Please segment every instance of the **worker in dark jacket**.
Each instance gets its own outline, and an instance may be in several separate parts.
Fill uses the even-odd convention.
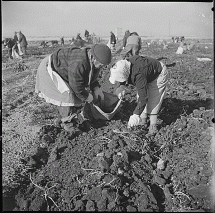
[[[24,55],[22,54],[26,55],[26,49],[28,44],[25,36],[20,30],[17,34],[18,40],[19,55]]]
[[[17,33],[15,30],[14,35],[14,39],[13,39],[15,43],[13,47],[12,48],[12,53],[15,53],[11,55],[16,55],[17,58],[21,58],[18,53],[19,52],[18,47],[17,43],[18,45],[18,40]]]
[[[4,46],[8,48],[8,52],[10,60],[11,59],[13,59],[12,54],[12,49],[14,45],[15,47],[16,43],[12,38],[7,38],[5,39],[4,40]]]
[[[17,44],[15,40],[11,38],[6,38],[4,41],[4,46],[8,48],[8,50],[9,58],[12,59],[16,58],[21,59],[21,58],[18,53],[18,49]]]
[[[85,39],[88,43],[90,41],[90,37],[89,32],[88,30],[85,30],[85,35],[84,33],[85,37]]]
[[[89,36],[89,31],[87,30],[85,30],[85,38],[88,38]]]
[[[43,59],[38,69],[37,74],[35,90],[37,94],[48,102],[58,106],[59,113],[59,117],[55,123],[59,123],[68,118],[80,108],[84,102],[90,102],[99,100],[104,100],[104,95],[101,89],[97,79],[101,66],[108,65],[111,61],[111,51],[106,45],[102,44],[96,44],[91,47],[88,47],[81,49],[77,47],[63,48],[57,50],[52,54]],[[65,124],[64,128],[69,131],[70,126]],[[85,88],[89,87],[92,92],[92,94]]]
[[[61,45],[64,46],[64,37],[61,37]]]
[[[123,38],[123,50],[125,48],[127,43],[127,39],[130,35],[130,31],[128,29],[125,33],[124,37]]]
[[[110,35],[110,49],[113,50],[115,49],[116,42],[116,38],[113,32],[111,30]]]
[[[148,57],[139,56],[135,55],[130,57],[129,60],[119,60],[110,70],[111,74],[109,79],[112,84],[115,84],[116,82],[120,82],[120,86],[117,88],[116,93],[119,98],[123,98],[125,94],[126,86],[127,84],[131,84],[135,86],[137,90],[137,100],[138,102],[133,114],[130,118],[128,124],[128,128],[138,125],[144,125],[146,128],[147,122],[147,115],[150,119],[149,134],[153,134],[157,132],[157,115],[161,106],[165,94],[168,78],[168,74],[166,66],[161,62],[155,59]]]
[[[14,35],[14,40],[17,44],[18,40],[17,33],[15,30]]]

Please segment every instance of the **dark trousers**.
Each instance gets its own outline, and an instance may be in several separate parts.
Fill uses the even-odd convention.
[[[12,54],[12,48],[9,48],[8,50],[10,60],[11,59],[13,59]]]

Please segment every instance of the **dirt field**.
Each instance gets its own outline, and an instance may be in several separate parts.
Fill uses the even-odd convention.
[[[212,212],[214,208],[213,182],[214,164],[214,125],[211,120],[214,116],[214,53],[212,40],[200,40],[192,49],[181,55],[176,54],[178,44],[169,43],[167,50],[158,45],[150,46],[143,45],[140,54],[156,58],[167,57],[163,62],[169,64],[176,62],[176,66],[168,69],[171,73],[167,94],[160,111],[158,124],[159,132],[154,136],[147,136],[147,130],[136,126],[131,132],[126,128],[128,120],[136,105],[136,97],[135,88],[130,86],[126,94],[126,99],[120,110],[111,121],[98,120],[94,121],[84,121],[78,120],[76,125],[81,131],[69,133],[58,127],[54,126],[53,122],[57,117],[57,110],[55,106],[47,103],[34,93],[35,79],[38,65],[44,57],[59,47],[38,48],[40,42],[29,42],[28,55],[20,61],[8,59],[7,49],[2,49],[2,134],[3,210],[28,211],[102,211],[183,212]],[[109,74],[108,69],[102,69],[99,81],[104,91],[113,93],[115,88],[108,80]],[[117,59],[122,41],[117,42],[117,51],[113,55],[113,60]],[[209,58],[213,61],[201,62],[196,58]]]

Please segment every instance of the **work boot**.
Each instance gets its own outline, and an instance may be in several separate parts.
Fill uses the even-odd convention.
[[[148,134],[150,135],[154,135],[158,132],[157,125],[158,124],[153,124],[149,126],[149,130]]]

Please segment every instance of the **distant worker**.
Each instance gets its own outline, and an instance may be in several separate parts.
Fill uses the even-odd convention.
[[[115,49],[116,42],[116,38],[114,33],[111,31],[110,34],[110,49],[113,50]]]
[[[13,40],[15,39],[10,38],[6,38],[5,40],[4,38],[4,43],[3,43],[6,48],[7,46],[8,50],[9,57],[10,59],[14,59],[16,58],[21,59],[21,58],[18,53],[18,48],[15,41]]]
[[[178,43],[179,41],[179,37],[175,37],[174,40],[175,43]]]
[[[20,30],[17,34],[18,39],[18,43],[19,53],[20,51],[19,55],[24,55],[22,54],[26,55],[26,49],[28,44],[25,36]]]
[[[132,56],[131,55],[135,56],[133,55],[139,55],[139,52],[141,48],[142,43],[141,41],[141,37],[136,33],[138,32],[133,32],[129,35],[131,36],[128,36],[127,41],[125,48],[121,51],[120,55],[120,59],[125,59],[128,55]]]
[[[76,37],[77,40],[82,40],[82,39],[79,32]]]
[[[98,37],[97,39],[97,43],[100,43],[101,41],[101,37]]]
[[[39,47],[39,48],[44,47],[42,48],[49,47],[47,46],[48,42],[48,41],[42,41]]]
[[[98,43],[97,42],[97,37],[93,31],[92,38],[93,45],[94,44]]]
[[[18,41],[17,32],[15,30],[14,35],[14,43],[15,41],[17,45]]]
[[[57,50],[50,55],[43,59],[38,68],[36,80],[35,92],[47,102],[58,106],[59,115],[54,124],[58,125],[62,122],[63,128],[68,131],[74,130],[72,123],[68,123],[72,115],[74,115],[84,102],[91,102],[94,100],[104,100],[104,95],[97,79],[99,75],[100,68],[104,65],[108,65],[111,61],[111,51],[105,44],[96,44],[91,47],[86,47],[82,49],[77,47],[61,48]],[[91,92],[85,89],[90,88]]]
[[[13,55],[17,58],[21,58],[20,57],[18,53],[19,52],[18,47],[18,40],[17,33],[15,30],[14,35],[14,40],[13,40],[15,43],[13,47],[11,48],[13,49],[12,54]]]
[[[182,36],[179,38],[181,42],[184,42],[185,41],[185,37],[183,36]]]
[[[91,37],[89,33],[89,31],[85,30],[85,40],[89,43],[91,41]]]
[[[61,37],[61,45],[64,46],[64,37]]]
[[[175,43],[175,39],[176,38],[172,37],[172,42]]]
[[[85,30],[85,38],[88,38],[89,36],[89,31]]]
[[[125,48],[127,43],[127,39],[130,35],[130,31],[128,29],[125,33],[124,37],[123,38],[123,50]]]

